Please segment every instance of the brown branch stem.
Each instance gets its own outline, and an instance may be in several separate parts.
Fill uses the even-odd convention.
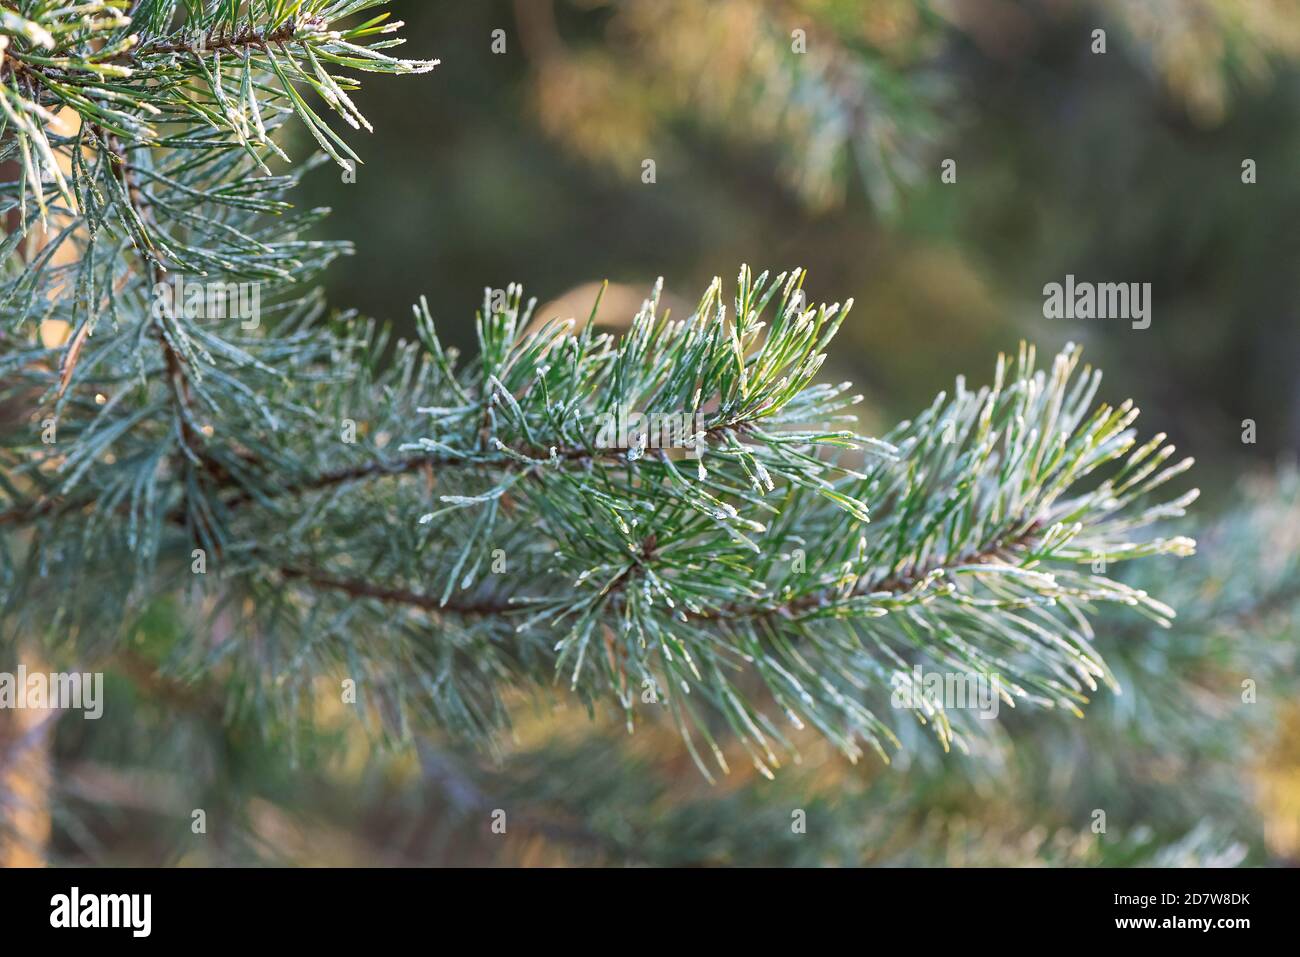
[[[273,44],[282,44],[302,40],[304,31],[325,27],[325,22],[317,18],[310,18],[299,24],[292,20],[270,32],[262,33],[255,29],[247,27],[235,33],[214,33],[210,31],[194,40],[155,40],[96,61],[102,63],[139,65],[143,57],[187,53],[198,58],[209,53],[264,48]],[[22,51],[10,48],[0,66],[0,78],[10,72],[17,73],[28,72],[42,77],[43,71],[24,60]],[[63,51],[54,51],[53,55],[61,55]]]
[[[472,616],[498,616],[514,609],[509,603],[489,601],[461,602],[451,599],[444,605],[438,598],[404,589],[387,587],[360,580],[342,578],[309,569],[297,567],[282,567],[279,572],[288,580],[299,580],[320,588],[345,592],[353,597],[373,599],[384,603],[404,605],[434,612],[449,612]]]
[[[286,579],[303,581],[316,587],[343,592],[355,598],[363,598],[435,612],[448,612],[475,617],[499,616],[520,607],[507,602],[495,601],[457,602],[452,598],[444,605],[438,598],[401,588],[388,587],[357,579],[350,579],[298,567],[280,568]],[[954,565],[985,564],[1001,560],[1030,544],[1039,528],[1039,522],[1033,520],[1020,532],[1002,536],[982,548],[956,556],[932,561],[878,580],[861,579],[850,597],[855,597],[883,592],[898,595],[906,594],[937,572]],[[729,604],[711,612],[687,613],[687,618],[699,621],[736,621],[749,619],[778,617],[792,619],[833,601],[837,593],[832,588],[795,597],[785,602],[761,604]],[[616,579],[616,591],[625,586],[638,560]],[[654,544],[649,543],[645,558],[653,552]]]

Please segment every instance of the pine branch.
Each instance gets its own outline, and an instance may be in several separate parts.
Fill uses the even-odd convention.
[[[372,598],[386,603],[410,606],[432,612],[452,612],[459,615],[478,616],[501,616],[520,609],[507,602],[484,601],[471,603],[447,602],[432,596],[403,589],[389,588],[369,582],[338,578],[299,568],[281,568],[279,573],[289,580],[300,579],[318,587],[342,591],[356,598]],[[710,611],[687,614],[688,620],[718,621],[751,619],[773,616],[794,619],[832,603],[838,595],[830,592],[803,596],[782,604],[734,604]],[[869,595],[874,598],[903,595],[942,575],[946,564],[935,561],[906,575],[896,575],[875,584],[860,584],[854,588],[853,597]],[[1032,529],[1011,540],[996,543],[979,552],[956,556],[949,564],[968,565],[1009,561],[1012,557],[1009,553],[1032,543]],[[611,592],[618,590],[627,580],[635,566],[631,564],[610,587]]]
[[[520,286],[485,293],[472,360],[442,346],[427,301],[415,308],[417,339],[390,347],[387,329],[349,314],[329,317],[311,281],[349,247],[303,238],[323,211],[294,212],[284,197],[303,170],[272,176],[276,130],[296,117],[337,162],[353,154],[298,92],[310,88],[353,127],[366,128],[333,68],[411,74],[432,65],[387,57],[393,26],[380,17],[342,29],[334,21],[379,5],[361,0],[194,6],[177,2],[93,0],[78,12],[27,2],[0,24],[10,70],[0,81],[0,159],[16,159],[19,173],[0,193],[23,227],[2,245],[10,267],[0,283],[0,388],[43,428],[7,430],[0,441],[0,525],[23,529],[0,548],[5,629],[44,633],[71,655],[113,657],[139,618],[184,590],[195,611],[169,657],[188,672],[219,674],[249,707],[292,724],[315,676],[346,674],[375,697],[370,709],[391,728],[433,725],[482,742],[510,723],[509,701],[521,691],[549,697],[558,681],[588,707],[613,707],[630,727],[648,715],[672,721],[706,775],[703,749],[727,767],[716,733],[725,727],[766,775],[794,748],[790,729],[810,725],[854,760],[868,748],[887,758],[915,721],[932,729],[944,747],[966,747],[972,721],[933,703],[902,713],[889,700],[914,665],[997,678],[1004,702],[1077,710],[1113,676],[1095,649],[1089,616],[1098,605],[1120,604],[1167,625],[1173,609],[1089,566],[1191,552],[1191,540],[1151,531],[1185,512],[1194,491],[1151,506],[1150,493],[1188,468],[1159,437],[1138,446],[1131,405],[1092,407],[1100,382],[1070,347],[1041,371],[1031,347],[1000,361],[991,387],[955,390],[881,440],[857,434],[850,386],[819,381],[827,350],[851,305],[809,303],[802,270],[739,274],[732,295],[715,279],[689,317],[661,315],[657,285],[620,338],[569,319],[534,326]],[[255,287],[263,305],[255,329],[205,317],[165,296],[170,276]],[[17,254],[32,204],[52,237],[29,262]],[[68,331],[66,343],[47,349],[35,333],[53,321]],[[74,133],[55,123],[55,109],[76,116]]]
[[[135,49],[117,54],[110,62],[140,64],[149,57],[184,53],[196,58],[215,53],[235,51],[250,47],[262,48],[272,45],[280,45],[298,41],[300,32],[308,35],[326,32],[327,22],[320,18],[310,18],[300,25],[292,20],[274,29],[263,32],[249,25],[236,32],[215,32],[211,30],[192,40],[154,40]]]
[[[403,589],[389,588],[374,583],[339,578],[300,568],[285,567],[278,571],[287,580],[302,580],[316,587],[341,591],[355,598],[374,599],[384,603],[405,605],[433,612],[453,612],[460,615],[473,616],[500,616],[512,610],[509,604],[489,601],[469,602],[453,601],[449,603],[430,596],[420,594]]]

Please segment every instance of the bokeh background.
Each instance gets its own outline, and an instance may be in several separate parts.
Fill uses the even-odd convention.
[[[1075,340],[1105,373],[1105,400],[1135,399],[1147,431],[1162,429],[1196,459],[1198,558],[1149,571],[1182,618],[1169,634],[1121,618],[1100,628],[1126,694],[1102,697],[1086,717],[1014,714],[984,755],[943,755],[921,740],[891,766],[852,766],[810,739],[800,762],[768,783],[742,765],[717,785],[704,782],[669,729],[643,728],[629,739],[610,717],[521,701],[514,736],[486,755],[428,735],[391,747],[325,706],[313,733],[285,739],[147,673],[112,675],[115,693],[136,703],[129,717],[61,728],[37,800],[46,805],[44,857],[54,863],[551,864],[1289,864],[1300,860],[1300,755],[1295,658],[1300,580],[1300,487],[1292,467],[1300,428],[1300,4],[1286,0],[479,0],[473,3],[396,0],[411,55],[443,60],[431,75],[369,81],[354,99],[374,124],[353,183],[326,165],[309,175],[298,202],[335,210],[319,232],[357,245],[327,276],[331,301],[409,329],[410,304],[426,295],[445,338],[469,351],[482,290],[521,281],[542,315],[586,315],[599,281],[612,283],[598,319],[617,328],[660,275],[669,300],[687,310],[715,274],[733,278],[739,265],[808,268],[811,297],[857,302],[833,349],[825,376],[861,384],[869,432],[915,413],[962,373],[976,385],[990,378],[996,356],[1027,338],[1046,353]],[[1082,280],[1152,283],[1152,326],[1139,332],[1122,321],[1044,319],[1042,287],[1070,273]],[[192,834],[193,807],[207,808],[209,834]],[[510,808],[509,833],[490,830],[495,808]],[[791,832],[792,810],[806,811],[807,833]],[[956,182],[941,182],[943,160],[956,160]],[[1242,681],[1255,682],[1257,701],[1242,701]]]
[[[402,322],[419,295],[428,295],[440,323],[467,348],[483,288],[519,282],[543,304],[604,278],[631,290],[600,317],[626,321],[657,275],[675,297],[691,305],[715,274],[730,279],[742,261],[759,268],[807,267],[812,296],[857,303],[832,360],[866,390],[884,422],[911,415],[961,373],[978,381],[990,376],[995,355],[1027,338],[1046,351],[1073,339],[1106,371],[1110,398],[1129,397],[1200,459],[1199,483],[1214,488],[1300,444],[1300,122],[1293,58],[1300,56],[1300,8],[1295,3],[1186,0],[1118,2],[645,0],[397,3],[413,51],[443,59],[435,73],[402,82],[369,82],[357,100],[376,126],[355,184],[343,188],[337,169],[319,169],[302,200],[335,209],[326,231],[358,247],[329,277],[334,301]],[[1042,287],[1070,273],[1083,280],[1151,282],[1156,303],[1152,328],[1137,333],[1121,322],[1043,320]],[[1257,444],[1240,441],[1244,417],[1259,423]],[[940,162],[957,161],[957,183],[940,182]],[[1107,54],[1090,52],[1095,28],[1106,29]],[[1257,183],[1241,183],[1244,159],[1256,162]],[[492,53],[492,30],[505,30],[506,53]],[[656,183],[641,182],[645,159],[655,160]],[[794,30],[806,32],[806,54],[793,54]],[[585,315],[591,295],[564,305]]]

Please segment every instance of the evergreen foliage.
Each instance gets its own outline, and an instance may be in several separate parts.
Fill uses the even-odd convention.
[[[0,514],[6,643],[41,637],[61,661],[118,661],[158,605],[183,600],[185,632],[151,664],[186,681],[219,677],[228,709],[278,722],[307,721],[319,677],[355,680],[363,704],[396,736],[424,723],[484,741],[508,723],[516,691],[546,696],[556,683],[593,709],[610,702],[631,728],[648,703],[672,718],[702,771],[727,764],[718,729],[729,729],[764,775],[792,748],[788,729],[811,725],[852,759],[868,747],[887,759],[916,717],[947,747],[967,748],[979,725],[929,702],[897,722],[888,698],[914,666],[997,677],[1003,701],[1077,711],[1114,676],[1096,649],[1090,615],[1113,604],[1166,626],[1174,612],[1149,591],[1110,577],[1102,565],[1191,552],[1191,540],[1162,530],[1196,495],[1149,496],[1188,466],[1160,436],[1140,442],[1131,403],[1095,405],[1101,378],[1070,348],[1039,369],[1032,347],[999,362],[989,387],[957,387],[880,441],[854,433],[849,388],[816,379],[847,305],[809,305],[800,270],[754,276],[743,267],[731,294],[716,280],[688,318],[660,315],[657,289],[621,338],[584,323],[533,317],[519,286],[487,291],[477,322],[479,354],[465,361],[441,345],[427,302],[416,308],[419,341],[392,343],[384,326],[326,311],[311,282],[345,247],[303,238],[322,211],[295,212],[285,198],[304,166],[288,170],[274,133],[295,115],[344,169],[357,156],[324,120],[317,98],[354,128],[366,127],[336,70],[411,74],[434,64],[388,57],[397,27],[382,15],[340,26],[382,4],[365,0],[269,0],[254,3],[96,0],[73,8],[32,0],[5,8],[3,85],[6,237],[0,387],[14,422],[3,434]],[[254,284],[263,307],[254,325],[200,314],[166,288],[179,276],[207,286]],[[601,424],[630,412],[677,415],[700,424],[671,449],[640,433],[625,447],[600,441]]]

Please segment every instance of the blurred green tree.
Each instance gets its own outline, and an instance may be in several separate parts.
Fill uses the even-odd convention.
[[[3,436],[5,653],[37,636],[52,663],[104,662],[115,700],[135,703],[101,726],[60,723],[50,784],[16,796],[53,808],[55,858],[120,861],[593,860],[623,863],[1232,863],[1293,855],[1283,836],[1247,824],[1241,751],[1278,713],[1236,701],[1243,679],[1282,697],[1293,674],[1295,479],[1288,473],[1222,522],[1213,552],[1174,583],[1156,554],[1187,554],[1188,538],[1143,530],[1178,519],[1194,493],[1151,505],[1146,494],[1181,472],[1162,436],[1139,445],[1130,406],[1091,408],[1100,384],[1069,347],[1043,370],[1025,346],[980,391],[958,386],[877,442],[849,432],[843,416],[854,397],[818,377],[847,308],[808,303],[801,271],[740,277],[730,297],[716,279],[684,320],[664,317],[657,287],[621,334],[532,314],[518,287],[488,288],[462,363],[422,305],[407,343],[350,314],[327,316],[311,279],[339,274],[346,244],[312,237],[319,211],[295,215],[282,196],[298,180],[274,134],[293,116],[358,187],[368,175],[307,90],[357,129],[374,110],[338,69],[412,74],[430,66],[385,55],[395,23],[350,18],[379,3],[104,3],[69,12],[37,3],[8,4],[3,25],[7,217],[3,400],[18,413]],[[954,58],[995,87],[1096,12],[1111,17],[1186,107],[1189,130],[1224,119],[1230,66],[1256,77],[1271,57],[1295,53],[1289,22],[1208,2],[1153,23],[1125,6],[987,7],[1006,31],[939,5],[890,2],[859,18],[847,3],[750,4],[588,5],[560,30],[535,3],[469,14],[487,58],[489,25],[514,12],[528,65],[500,68],[526,89],[539,123],[537,135],[633,177],[648,154],[711,150],[734,195],[714,196],[710,176],[673,187],[703,206],[641,199],[646,220],[699,232],[679,250],[649,228],[630,230],[604,262],[579,242],[554,251],[573,281],[643,248],[635,272],[746,251],[735,224],[801,223],[772,248],[834,247],[860,231],[864,195],[906,242],[885,241],[886,291],[903,303],[930,282],[927,310],[997,314],[999,286],[1116,254],[1108,219],[1012,274],[1008,268],[1041,233],[1007,228],[1008,191],[1039,176],[1033,214],[1078,225],[1079,204],[1061,167],[1041,162],[1042,119],[1005,167],[974,163],[981,189],[944,198],[932,152],[956,128]],[[442,237],[449,271],[513,242],[516,266],[573,214],[546,174],[560,168],[595,198],[590,246],[609,237],[608,186],[555,158],[530,171],[481,114],[457,128],[460,191],[428,190],[458,224],[491,207],[490,226]],[[900,714],[889,701],[917,664],[999,679],[1005,702],[1078,710],[1101,685],[1126,688],[1136,707],[1105,696],[1081,731],[1043,714],[990,722],[930,698]],[[183,305],[174,275],[256,291],[266,310],[220,327]],[[931,390],[935,347],[902,323],[892,337],[931,351],[928,374],[887,352],[874,377],[892,405]],[[430,226],[383,176],[384,203],[342,191],[396,247]],[[612,447],[597,443],[601,421],[668,411],[698,424],[664,444],[635,429]],[[528,717],[557,672],[600,721],[593,730]],[[976,246],[1005,240],[1000,270],[924,241],[947,225]],[[725,787],[709,791],[657,724],[677,725],[699,769],[733,769]],[[853,770],[825,750],[903,756],[901,771]],[[464,107],[510,117],[511,90],[497,82]],[[496,845],[476,828],[508,805],[518,838]],[[500,767],[427,734],[430,727],[507,755]],[[1176,632],[1133,627],[1135,610],[1163,628],[1172,614],[1156,593],[1193,612]],[[609,711],[627,726],[658,713],[629,744],[607,739]],[[989,345],[1008,330],[969,321],[969,343]],[[1261,779],[1276,808],[1290,807],[1283,775]],[[211,843],[192,840],[193,808],[215,821]],[[1107,808],[1117,836],[1098,839],[1088,815]],[[417,747],[371,755],[366,734]],[[1206,215],[1221,226],[1235,207],[1225,195]],[[403,98],[379,97],[380,114],[412,110]],[[766,780],[792,754],[807,767]],[[395,293],[372,274],[364,299]]]

